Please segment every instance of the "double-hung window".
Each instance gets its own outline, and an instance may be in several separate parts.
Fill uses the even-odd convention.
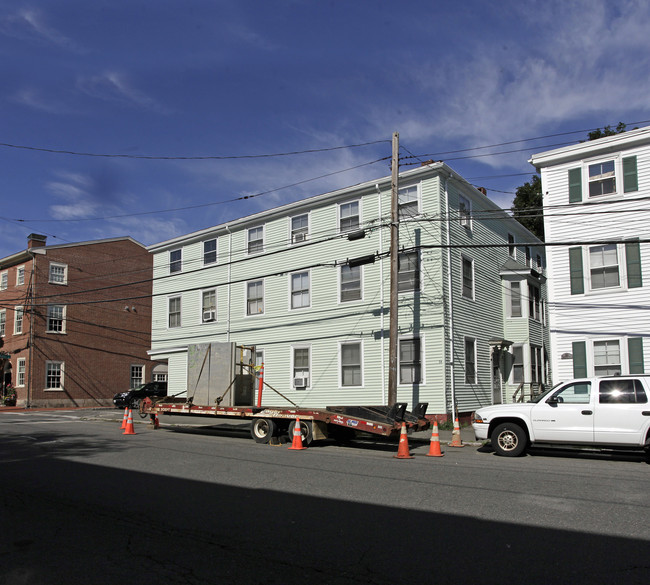
[[[248,229],[247,234],[247,248],[248,254],[253,254],[260,253],[264,251],[264,227],[257,227]]]
[[[46,371],[45,390],[62,390],[64,387],[64,362],[54,361],[46,361]]]
[[[629,193],[638,191],[637,156],[592,161],[584,166],[569,169],[568,174],[569,203],[581,203],[585,198],[590,199],[612,195]],[[586,180],[587,186],[586,193],[583,193],[583,184]]]
[[[17,380],[16,385],[19,387],[25,387],[26,365],[26,358],[17,358]]]
[[[291,290],[291,309],[310,307],[310,275],[308,271],[295,273],[290,276]]]
[[[589,250],[590,274],[591,278],[591,289],[597,289],[615,287],[620,286],[618,253],[616,243],[607,245],[590,247]]]
[[[264,313],[264,284],[263,280],[259,280],[246,283],[246,293],[247,315],[255,315]]]
[[[404,187],[399,189],[398,194],[398,215],[400,220],[412,218],[418,215],[419,211],[419,190],[417,185]]]
[[[469,200],[463,196],[459,196],[459,221],[460,225],[471,229],[471,204]]]
[[[589,197],[594,197],[616,193],[615,160],[606,161],[588,165]]]
[[[340,301],[343,302],[358,300],[362,299],[361,288],[361,266],[350,267],[349,265],[342,265],[340,271]]]
[[[4,309],[0,310],[0,337],[1,337],[5,336],[6,330],[6,311],[7,310]]]
[[[469,299],[474,299],[474,263],[472,259],[462,256],[462,296]]]
[[[47,310],[47,332],[54,333],[65,333],[65,305],[48,305]]]
[[[518,384],[524,382],[524,350],[523,345],[514,345],[512,348],[512,379],[513,383]]]
[[[476,339],[467,337],[465,339],[465,383],[471,384],[475,384],[477,381],[476,358]]]
[[[21,306],[16,306],[14,313],[14,334],[18,335],[23,333],[23,328],[24,308]]]
[[[293,369],[293,382],[292,386],[295,388],[305,388],[309,386],[310,382],[310,347],[294,347],[292,351]]]
[[[419,258],[418,251],[398,254],[398,292],[402,293],[415,292],[420,291],[420,281]]]
[[[169,270],[170,274],[173,273],[177,273],[182,271],[182,249],[177,249],[169,251]]]
[[[513,234],[508,233],[507,237],[508,241],[508,253],[511,258],[516,259],[516,251],[515,238]]]
[[[349,342],[347,343],[342,343],[340,347],[341,355],[341,382],[342,386],[362,386],[362,346],[361,342]]]
[[[174,296],[168,298],[168,328],[174,328],[181,327],[181,296]]]
[[[290,218],[291,226],[291,243],[293,244],[302,243],[308,239],[309,227],[309,214],[304,214]]]
[[[5,271],[1,273],[0,274],[0,290],[6,290],[8,287],[8,273],[9,272]]]
[[[539,321],[541,321],[540,314],[540,291],[539,287],[529,283],[528,286],[529,318]]]
[[[521,291],[521,282],[517,281],[510,282],[509,310],[510,317],[522,317]]]
[[[140,365],[131,365],[130,370],[130,388],[132,389],[136,388],[140,386],[144,383],[144,366]]]
[[[594,368],[594,373],[596,376],[621,375],[621,353],[619,340],[606,340],[604,341],[595,341],[593,344]]]
[[[65,264],[51,262],[49,266],[49,283],[56,284],[67,284],[67,265]]]
[[[543,375],[543,371],[542,348],[538,346],[534,346],[530,345],[531,355],[531,372],[532,382],[540,384],[544,383]]]
[[[23,266],[19,266],[16,270],[16,286],[20,286],[24,285],[25,281],[25,267]]]
[[[215,264],[217,261],[217,239],[211,239],[203,242],[203,264],[206,265]]]
[[[216,289],[211,289],[202,291],[202,323],[216,321]]]
[[[360,224],[359,201],[351,202],[339,205],[339,232],[345,232],[352,231],[358,229]]]
[[[399,339],[399,384],[418,384],[422,382],[421,351],[420,338],[413,338],[409,339]]]

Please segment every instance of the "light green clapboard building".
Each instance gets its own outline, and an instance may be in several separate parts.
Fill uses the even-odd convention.
[[[264,362],[264,381],[301,407],[386,404],[388,387],[390,281],[390,176],[303,200],[150,246],[154,259],[151,358],[166,363],[170,395],[188,390],[188,349],[196,344],[227,342],[256,347],[258,364]],[[397,400],[413,406],[419,402],[429,402],[428,414],[466,413],[486,404],[512,401],[549,382],[543,243],[445,164],[440,161],[399,174],[399,339]],[[265,389],[264,405],[290,406],[281,396]]]

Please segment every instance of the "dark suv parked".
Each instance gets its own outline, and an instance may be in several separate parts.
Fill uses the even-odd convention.
[[[137,410],[142,399],[146,397],[163,397],[167,395],[167,382],[149,382],[128,391],[117,393],[113,399],[114,405],[118,408],[123,408],[128,407],[132,409]]]

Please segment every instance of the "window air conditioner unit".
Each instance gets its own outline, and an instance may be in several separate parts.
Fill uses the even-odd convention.
[[[298,377],[294,378],[294,386],[297,388],[305,388],[307,385],[308,379],[304,377]]]
[[[203,322],[208,322],[217,320],[216,319],[216,311],[214,310],[208,310],[203,312]]]
[[[306,241],[307,237],[307,233],[302,232],[294,234],[293,239],[294,243],[298,243]]]

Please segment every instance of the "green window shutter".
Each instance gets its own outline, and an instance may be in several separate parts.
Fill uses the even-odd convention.
[[[571,289],[571,294],[584,294],[583,264],[582,255],[582,248],[580,247],[569,248],[570,279]]]
[[[575,168],[568,171],[569,187],[569,203],[577,203],[582,201],[582,168]]]
[[[629,374],[644,374],[643,344],[643,338],[639,337],[628,339],[628,348],[629,370]]]
[[[637,166],[637,156],[622,158],[623,168],[623,177],[624,193],[638,191]]]
[[[638,241],[634,241],[625,243],[627,270],[627,274],[628,288],[636,288],[642,286],[642,277],[640,253],[640,245]]]
[[[586,342],[582,341],[582,342],[572,342],[573,366],[573,378],[583,378],[587,377],[586,350]]]

